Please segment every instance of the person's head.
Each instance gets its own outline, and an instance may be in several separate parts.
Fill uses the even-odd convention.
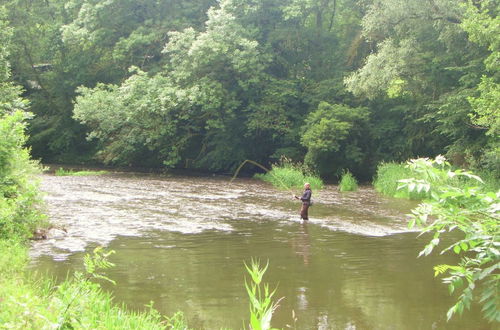
[[[310,183],[305,183],[304,185],[304,189],[310,189]]]

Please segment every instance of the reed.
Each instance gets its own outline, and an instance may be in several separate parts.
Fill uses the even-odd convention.
[[[339,190],[342,192],[352,191],[356,191],[358,188],[358,183],[356,179],[349,170],[344,170],[341,176],[341,179],[339,183]]]

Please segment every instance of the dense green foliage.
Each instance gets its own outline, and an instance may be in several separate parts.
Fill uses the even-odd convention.
[[[36,226],[41,224],[43,216],[39,210],[40,200],[37,181],[33,175],[39,171],[38,165],[30,159],[29,150],[25,147],[26,137],[24,120],[29,116],[25,111],[27,103],[21,96],[21,89],[10,81],[10,67],[7,60],[12,30],[7,27],[4,8],[0,7],[0,138],[0,239],[16,237],[26,238],[30,236]]]
[[[384,96],[399,103],[405,125],[405,131],[414,137],[408,136],[408,145],[421,156],[445,150],[456,165],[469,165],[482,166],[498,172],[498,153],[493,152],[498,149],[498,135],[487,135],[488,126],[480,125],[480,117],[491,122],[494,114],[487,119],[482,115],[494,107],[491,97],[494,91],[498,91],[498,58],[498,13],[500,6],[497,1],[450,1],[444,0],[423,2],[415,1],[380,0],[373,3],[363,20],[364,35],[379,45],[378,51],[367,57],[366,64],[346,79],[348,89],[357,95],[364,95],[372,99]],[[480,110],[478,103],[484,104],[487,109]]]
[[[459,232],[459,238],[441,252],[452,251],[460,256],[460,262],[456,265],[439,265],[434,268],[436,276],[442,274],[450,275],[442,281],[447,284],[451,293],[462,290],[457,302],[448,312],[448,320],[456,313],[460,314],[466,309],[470,308],[471,303],[474,299],[481,304],[484,317],[491,321],[500,322],[500,244],[499,240],[500,232],[500,190],[493,192],[485,192],[478,188],[483,183],[480,178],[468,172],[460,170],[452,171],[449,163],[442,157],[438,157],[434,160],[419,159],[409,162],[409,169],[419,177],[401,181],[401,188],[406,188],[411,191],[425,191],[429,193],[429,198],[412,211],[412,219],[409,227],[419,226],[423,233],[432,233],[432,241],[421,251],[420,255],[428,255],[439,245],[442,238],[451,232]],[[457,186],[454,181],[462,176],[474,181],[474,185]]]
[[[352,174],[350,171],[347,170],[342,173],[341,178],[339,182],[339,189],[341,192],[352,191],[356,191],[358,188],[358,183],[356,179]]]
[[[39,227],[44,219],[40,209],[40,197],[38,191],[38,183],[34,175],[39,172],[38,164],[30,160],[29,151],[23,146],[26,138],[24,131],[25,126],[24,122],[25,114],[20,111],[10,114],[0,115],[0,149],[0,239],[15,237],[28,238],[38,225]]]
[[[187,167],[215,171],[231,171],[246,158],[268,165],[284,155],[313,167],[324,177],[336,178],[343,168],[349,168],[357,178],[368,181],[381,161],[403,161],[415,156],[432,156],[445,153],[457,164],[499,172],[498,102],[499,90],[498,59],[499,43],[498,2],[494,1],[346,0],[235,0],[101,1],[93,0],[49,1],[5,0],[13,41],[12,68],[16,82],[23,86],[36,116],[31,120],[29,141],[35,156],[48,161],[96,161],[120,165]]]
[[[399,181],[406,180],[411,178],[424,179],[423,177],[419,177],[419,173],[413,172],[408,164],[400,163],[381,163],[377,168],[376,174],[373,183],[374,188],[379,192],[385,195],[393,197],[419,200],[430,197],[430,193],[424,190],[417,191],[413,189],[409,190],[405,189],[399,189]],[[491,191],[495,191],[500,189],[500,181],[497,173],[489,172],[481,172],[481,177],[484,179],[482,184],[479,188],[482,192]],[[451,184],[458,188],[464,186],[471,185],[469,184],[475,185],[474,180],[463,176],[459,177],[456,177],[452,180],[445,180],[447,182],[433,181],[433,185],[446,184]],[[427,180],[437,180],[438,176]]]
[[[312,189],[322,189],[324,186],[322,179],[313,172],[306,166],[302,164],[293,162],[286,158],[282,158],[279,163],[272,166],[271,170],[263,174],[256,174],[255,177],[262,180],[270,183],[277,188],[285,190],[302,189],[305,183],[309,183]]]

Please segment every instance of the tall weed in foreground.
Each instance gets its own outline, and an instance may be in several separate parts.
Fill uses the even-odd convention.
[[[450,308],[447,314],[448,319],[470,308],[472,301],[477,301],[482,307],[483,317],[492,322],[500,323],[500,273],[500,190],[486,192],[479,187],[484,183],[481,178],[469,172],[461,170],[452,170],[450,165],[441,155],[432,160],[424,158],[408,161],[408,169],[416,175],[408,179],[400,180],[400,188],[413,192],[426,191],[430,197],[412,211],[412,218],[409,224],[410,228],[418,225],[423,233],[432,233],[432,239],[418,255],[428,256],[441,242],[441,237],[450,232],[460,232],[460,235],[454,235],[455,239],[453,243],[444,248],[440,253],[453,252],[461,258],[457,265],[438,265],[434,267],[435,276],[446,274],[443,283],[447,284],[450,294],[461,291],[456,303]],[[465,181],[456,179],[464,178],[472,185],[458,185]]]
[[[356,179],[349,170],[344,170],[341,176],[341,179],[339,183],[339,190],[342,192],[352,191],[356,191],[358,188],[358,183]]]
[[[286,190],[303,188],[304,183],[309,182],[312,190],[318,189],[322,189],[324,186],[323,180],[311,170],[301,163],[295,163],[284,157],[278,163],[273,165],[269,172],[262,174],[256,174],[255,177],[262,180],[270,183],[277,188]]]
[[[249,267],[245,262],[245,266],[252,280],[249,285],[245,280],[245,285],[250,301],[250,329],[255,330],[266,330],[271,329],[271,320],[274,312],[279,305],[279,303],[282,298],[275,302],[271,301],[274,295],[276,290],[270,291],[268,283],[264,284],[261,282],[269,264],[268,262],[263,268],[257,260],[252,259]]]

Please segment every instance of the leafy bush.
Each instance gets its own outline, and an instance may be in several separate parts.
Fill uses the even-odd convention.
[[[35,175],[40,172],[40,168],[38,164],[30,159],[29,150],[23,147],[26,141],[24,120],[27,114],[21,111],[17,111],[12,114],[6,114],[0,118],[0,170],[0,239],[19,237],[26,238],[30,236],[36,227],[42,224],[45,218],[39,210],[42,203],[38,190],[38,182]]]
[[[282,158],[278,164],[274,164],[269,172],[262,174],[256,174],[255,177],[262,180],[270,183],[277,188],[287,190],[294,188],[302,188],[305,182],[310,183],[312,189],[322,189],[324,186],[322,179],[316,175],[309,169],[301,163],[294,163],[290,160],[286,158]]]
[[[341,192],[352,191],[356,191],[358,188],[358,183],[355,177],[347,170],[345,171],[344,171],[341,177],[341,179],[339,183],[339,189]]]
[[[432,239],[419,254],[428,256],[440,242],[441,236],[453,231],[461,232],[460,238],[444,249],[441,253],[451,251],[460,256],[460,262],[456,265],[439,265],[434,267],[436,276],[442,274],[449,274],[442,281],[448,285],[450,293],[460,290],[462,291],[455,305],[450,308],[447,315],[449,320],[456,313],[461,314],[463,310],[469,308],[474,298],[474,294],[479,291],[479,297],[475,298],[481,304],[484,317],[490,321],[500,322],[500,297],[498,293],[500,286],[500,207],[500,190],[493,192],[484,192],[478,187],[484,183],[479,176],[462,170],[451,170],[451,166],[442,156],[438,156],[435,160],[425,159],[412,160],[408,162],[408,167],[416,176],[400,181],[401,188],[405,188],[411,192],[425,191],[430,196],[427,200],[412,211],[412,217],[409,226],[419,226],[423,233],[433,233]],[[466,178],[468,182],[474,182],[474,185],[467,185],[459,186],[456,182],[464,182],[456,178]]]

